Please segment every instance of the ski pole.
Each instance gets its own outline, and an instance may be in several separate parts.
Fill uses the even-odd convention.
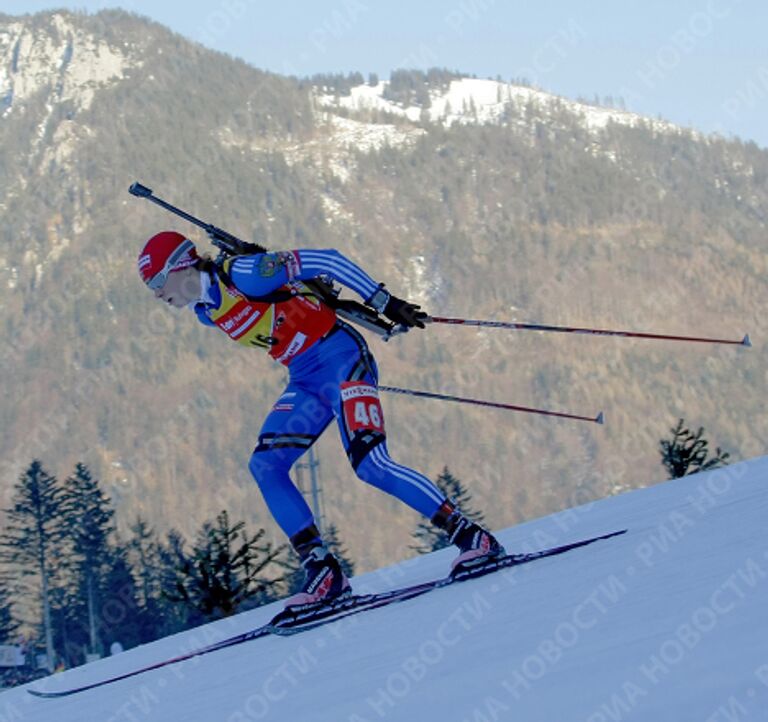
[[[603,329],[584,328],[525,323],[464,319],[458,318],[428,317],[427,322],[484,327],[503,328],[515,330],[527,330],[581,334],[604,336],[614,336],[634,338],[723,344],[738,345],[748,347],[753,346],[748,333],[740,340],[695,337]]]
[[[602,411],[595,417],[590,417],[560,412],[489,401],[434,393],[388,386],[377,386],[380,391],[418,397],[441,400],[445,400],[468,404],[522,412],[591,422],[600,424],[604,424],[604,415]]]

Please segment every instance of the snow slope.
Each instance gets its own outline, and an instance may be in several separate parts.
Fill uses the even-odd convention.
[[[255,720],[354,722],[436,720],[451,722],[514,720],[518,722],[711,722],[768,720],[768,456],[719,470],[639,490],[512,528],[499,534],[509,550],[527,550],[627,527],[630,533],[571,553],[434,592],[422,597],[289,638],[266,638],[65,699],[40,701],[19,688],[0,695],[0,721],[98,722],[240,722]],[[275,607],[259,609],[37,682],[38,687],[65,688],[144,665],[258,625],[275,612]],[[442,575],[453,552],[446,550],[357,578],[358,590],[379,589]]]

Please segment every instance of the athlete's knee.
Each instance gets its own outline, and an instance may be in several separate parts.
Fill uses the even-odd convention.
[[[269,452],[260,452],[254,451],[249,461],[249,469],[255,480],[260,484],[274,473],[277,468],[273,455]]]
[[[358,478],[364,481],[368,481],[371,476],[376,473],[377,468],[369,454],[360,460],[357,466],[354,470]]]
[[[249,463],[249,469],[260,483],[260,475],[279,474],[287,473],[299,457],[308,450],[317,437],[313,434],[283,433],[270,433],[261,433],[257,446],[254,450]]]
[[[292,465],[293,459],[288,457],[278,449],[270,450],[257,447],[252,454],[249,463],[249,470],[260,487],[264,486],[288,473]]]
[[[378,454],[372,453],[384,443],[385,439],[383,434],[372,434],[367,432],[356,434],[348,445],[347,451],[350,462],[358,478],[369,482],[378,475],[380,476],[382,471],[375,458]]]
[[[356,474],[359,479],[367,483],[377,487],[382,487],[386,481],[387,475],[387,471],[378,458],[377,454],[373,454],[370,449],[359,461],[359,462],[354,468]]]

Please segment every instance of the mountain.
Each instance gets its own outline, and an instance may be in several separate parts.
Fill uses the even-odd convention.
[[[240,722],[253,719],[370,722],[384,718],[395,721],[441,720],[482,722],[515,718],[532,722],[559,720],[677,722],[682,719],[762,721],[768,704],[767,628],[764,623],[768,565],[765,519],[768,512],[768,456],[720,470],[694,475],[539,519],[500,533],[507,549],[537,548],[628,527],[628,533],[588,547],[466,582],[293,636],[260,639],[63,699],[34,699],[21,687],[0,694],[0,707],[9,719],[71,721],[120,719]],[[134,670],[256,628],[279,610],[277,603],[174,636],[31,684],[35,689],[62,690]],[[453,552],[445,550],[366,574],[352,581],[358,589],[382,590],[443,575]]]
[[[740,338],[750,331],[755,349],[443,327],[406,335],[385,345],[371,338],[383,383],[589,414],[606,411],[604,427],[397,397],[384,399],[390,445],[394,457],[435,477],[446,464],[467,487],[493,527],[504,526],[657,479],[659,471],[658,443],[681,416],[738,460],[765,452],[768,428],[762,400],[766,377],[764,361],[768,152],[750,143],[709,136],[613,108],[597,108],[510,83],[469,78],[448,71],[395,71],[388,82],[364,82],[361,75],[281,78],[195,44],[144,18],[117,10],[91,14],[56,12],[0,19],[0,279],[3,316],[0,499],[7,508],[13,483],[34,457],[63,477],[80,461],[87,463],[116,503],[123,530],[139,513],[162,531],[174,526],[189,534],[225,507],[277,534],[246,467],[263,417],[285,382],[284,370],[196,323],[189,313],[160,307],[138,280],[134,260],[144,240],[159,229],[176,228],[208,247],[199,230],[126,193],[134,179],[207,221],[275,249],[336,246],[398,294],[412,299],[434,314]],[[355,480],[332,430],[318,445],[325,512],[362,570],[405,555],[417,520],[411,512]]]

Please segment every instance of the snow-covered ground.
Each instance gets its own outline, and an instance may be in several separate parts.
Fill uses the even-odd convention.
[[[254,720],[353,722],[394,721],[486,722],[494,719],[521,722],[740,722],[768,720],[768,456],[718,470],[632,492],[502,531],[500,535],[509,550],[527,550],[627,527],[628,534],[572,552],[431,593],[426,596],[288,638],[265,638],[68,698],[37,700],[20,688],[0,694],[0,721],[43,722],[243,722]],[[273,607],[256,610],[37,682],[39,688],[60,689],[127,671],[259,625],[277,610]],[[380,589],[441,575],[448,567],[451,549],[358,577],[358,590]]]

